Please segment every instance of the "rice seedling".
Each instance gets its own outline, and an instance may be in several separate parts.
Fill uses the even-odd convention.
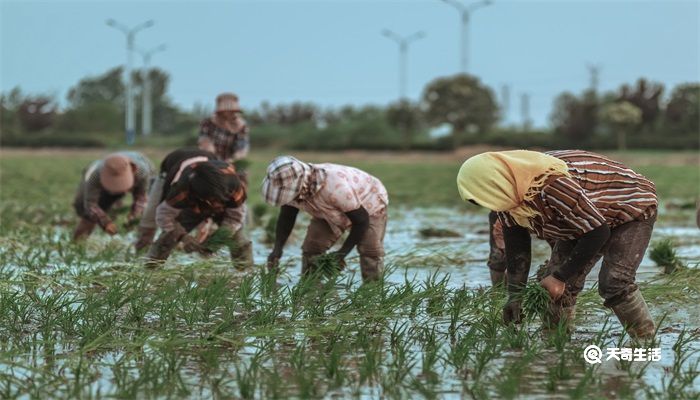
[[[527,319],[532,320],[537,317],[543,318],[548,311],[549,306],[551,302],[551,298],[547,290],[536,281],[529,281],[520,294],[522,301],[522,309],[523,313]]]
[[[234,251],[236,247],[236,243],[233,239],[233,232],[227,228],[221,227],[215,231],[202,243],[202,247],[211,253],[215,253],[223,248],[229,249],[229,251]]]
[[[664,273],[669,274],[674,272],[679,269],[683,269],[685,264],[677,257],[675,246],[672,239],[667,238],[667,239],[660,240],[653,243],[649,255],[652,260],[660,267],[664,267]]]

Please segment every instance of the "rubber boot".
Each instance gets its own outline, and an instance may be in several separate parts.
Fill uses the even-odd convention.
[[[230,250],[230,256],[236,267],[241,268],[247,268],[254,265],[252,246],[252,243],[243,230],[244,229],[240,229],[232,235],[235,244]]]
[[[147,267],[154,267],[159,265],[167,259],[180,240],[184,236],[182,231],[176,229],[168,232],[163,232],[156,241],[150,248],[147,257]]]
[[[73,240],[75,241],[83,239],[87,237],[91,234],[97,224],[85,218],[81,218],[74,232],[73,236]]]
[[[134,245],[136,250],[139,251],[151,245],[155,236],[156,228],[151,228],[139,226],[138,231],[138,236],[136,241]]]
[[[648,339],[653,337],[655,333],[655,326],[647,305],[640,291],[637,289],[626,297],[621,303],[611,307],[620,322],[625,328],[630,337],[634,339]]]
[[[302,267],[301,272],[302,276],[306,276],[311,275],[314,270],[314,263],[312,262],[313,258],[318,256],[318,254],[314,254],[304,253],[302,255]]]
[[[378,281],[382,277],[383,269],[383,257],[373,257],[360,255],[360,264],[363,283]]]
[[[494,287],[499,286],[505,286],[507,282],[506,279],[506,271],[497,271],[493,269],[490,269],[490,275],[492,284]]]

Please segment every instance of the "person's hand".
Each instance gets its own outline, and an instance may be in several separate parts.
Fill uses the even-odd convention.
[[[339,252],[334,252],[330,253],[336,260],[341,271],[345,269],[346,265],[345,259],[346,255],[346,254]]]
[[[504,323],[509,324],[513,323],[520,324],[523,318],[523,314],[521,309],[521,305],[519,301],[512,301],[510,299],[503,309],[503,317]]]
[[[279,266],[280,259],[282,255],[282,252],[277,250],[273,250],[268,256],[267,261],[267,266],[268,270],[277,270]]]
[[[182,239],[183,249],[188,253],[196,252],[202,255],[207,256],[211,255],[212,253],[199,243],[196,240],[196,239],[186,234]]]
[[[566,285],[565,283],[556,278],[552,275],[549,275],[540,281],[541,286],[543,286],[549,293],[552,299],[556,300],[561,297],[564,292]]]
[[[104,231],[110,235],[115,235],[117,232],[117,227],[115,223],[114,222],[110,222],[104,227]]]

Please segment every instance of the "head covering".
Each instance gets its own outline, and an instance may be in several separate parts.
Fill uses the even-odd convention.
[[[457,184],[460,195],[464,201],[472,200],[480,205],[494,211],[507,212],[511,215],[517,224],[526,228],[531,226],[529,219],[540,213],[522,203],[532,200],[542,187],[549,176],[554,175],[570,176],[567,165],[564,161],[544,153],[524,150],[514,150],[512,151],[488,152],[479,154],[468,159],[462,164],[457,177]]]
[[[134,172],[131,165],[131,161],[127,156],[120,154],[113,154],[106,157],[103,161],[102,167],[100,171],[100,182],[103,188],[112,193],[125,193],[133,187],[134,181]]]
[[[291,156],[281,156],[274,159],[267,168],[266,176],[263,181],[262,191],[263,197],[267,203],[276,206],[288,204],[298,198],[305,198],[315,193],[320,189],[322,180],[325,175],[322,169],[315,168],[312,164],[303,162]]]
[[[238,96],[232,93],[223,93],[218,95],[216,99],[216,112],[224,111],[228,111],[241,112],[240,108]]]

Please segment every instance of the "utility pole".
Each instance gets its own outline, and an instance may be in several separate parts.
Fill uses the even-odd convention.
[[[409,46],[411,43],[425,37],[425,33],[421,31],[416,32],[411,35],[403,37],[387,29],[383,29],[382,35],[396,42],[399,47],[399,100],[402,101],[406,99],[407,93],[407,58]]]
[[[468,71],[468,30],[471,13],[478,9],[492,4],[492,0],[486,0],[467,6],[455,0],[440,0],[454,7],[455,7],[460,14],[461,22],[460,51],[461,53],[461,73],[466,74]]]
[[[148,51],[138,50],[143,59],[143,69],[141,73],[143,83],[142,104],[142,136],[150,136],[152,131],[152,88],[149,73],[150,62],[152,55],[158,52],[164,51],[166,48],[165,44],[162,44]]]
[[[530,97],[529,93],[521,93],[521,114],[523,127],[523,131],[528,131],[531,127],[532,123],[530,117]]]
[[[137,25],[131,29],[113,19],[108,19],[106,22],[107,25],[120,31],[125,34],[127,43],[126,83],[127,87],[126,94],[126,111],[125,120],[126,140],[129,145],[133,144],[135,137],[135,118],[133,98],[133,88],[131,76],[133,53],[134,48],[135,34],[142,30],[154,25],[154,20],[149,20]]]
[[[598,88],[599,84],[599,78],[602,67],[599,65],[588,64],[587,67],[588,70],[590,75],[590,89],[593,93],[597,93]]]
[[[509,111],[510,107],[510,84],[503,84],[501,88],[501,102],[503,122],[506,123],[508,122]]]

